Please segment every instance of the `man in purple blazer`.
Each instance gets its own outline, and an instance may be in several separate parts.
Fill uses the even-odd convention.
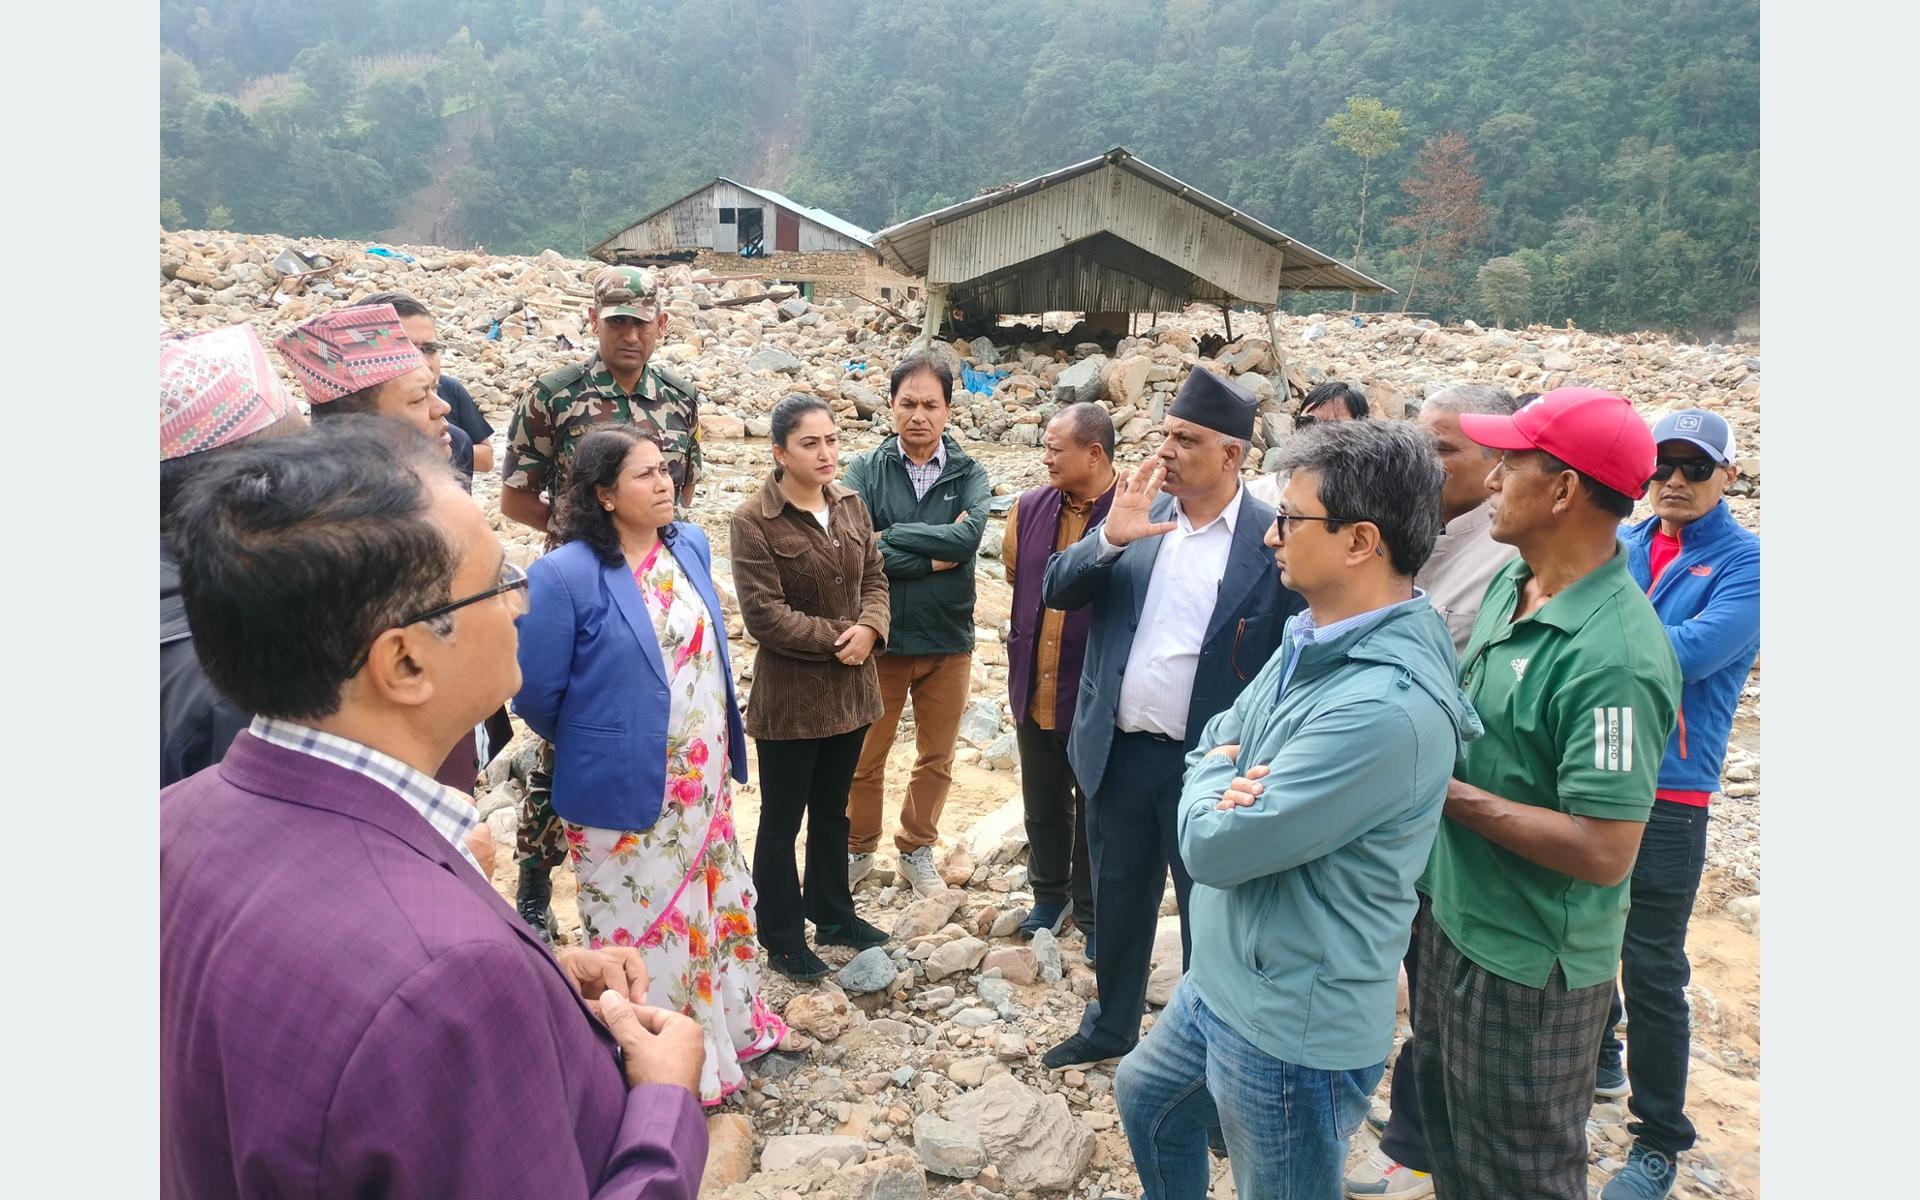
[[[455,742],[518,688],[514,618],[525,609],[525,574],[507,562],[478,509],[425,438],[407,446],[351,417],[312,432],[237,449],[195,482],[180,503],[182,593],[207,677],[256,719],[220,763],[161,793],[161,1185],[165,1197],[320,1196],[695,1197],[708,1145],[696,1091],[705,1048],[697,1022],[644,1005],[645,977],[637,955],[570,950],[557,960],[492,889],[462,841],[477,820],[471,802],[431,779]]]

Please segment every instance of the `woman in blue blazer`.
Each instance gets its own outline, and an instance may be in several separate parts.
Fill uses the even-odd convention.
[[[557,521],[561,546],[529,568],[530,611],[519,622],[522,687],[513,703],[525,722],[554,746],[552,806],[567,825],[568,852],[579,881],[579,910],[590,946],[637,946],[647,961],[650,1004],[695,1015],[705,1027],[708,1051],[700,1095],[711,1106],[744,1084],[743,1062],[780,1044],[788,1030],[760,997],[752,877],[734,838],[729,781],[746,781],[745,739],[730,670],[725,623],[712,581],[708,540],[696,525],[674,521],[674,489],[657,441],[631,426],[613,426],[589,434],[580,445]]]

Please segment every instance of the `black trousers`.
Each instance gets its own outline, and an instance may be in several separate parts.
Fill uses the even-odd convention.
[[[1689,1007],[1683,990],[1691,978],[1685,938],[1705,860],[1709,808],[1656,799],[1645,829],[1631,878],[1631,899],[1622,951],[1623,1010],[1631,1016],[1631,1053],[1626,1059],[1631,1095],[1627,1105],[1635,1119],[1627,1128],[1645,1148],[1671,1156],[1694,1146],[1697,1132],[1685,1112],[1690,1045]],[[1599,1060],[1618,1066],[1622,1047],[1613,1030],[1623,1015],[1621,991],[1616,987]]]
[[[1095,907],[1086,828],[1086,805],[1067,756],[1067,731],[1042,729],[1029,718],[1022,718],[1015,730],[1020,758],[1025,824],[1029,842],[1029,880],[1036,903],[1061,904],[1071,899],[1074,924],[1090,937],[1095,933]]]
[[[821,739],[763,739],[756,742],[761,792],[761,810],[752,868],[759,939],[770,953],[792,953],[805,947],[803,917],[819,925],[848,925],[855,917],[845,858],[848,832],[847,796],[868,727]],[[795,862],[795,846],[804,820],[807,826],[804,897]]]
[[[1098,1000],[1088,1003],[1079,1032],[1101,1048],[1119,1050],[1138,1042],[1159,912],[1170,869],[1179,903],[1184,967],[1190,958],[1189,903],[1191,881],[1178,852],[1177,814],[1185,761],[1184,745],[1149,735],[1116,731],[1102,785],[1089,800],[1086,821],[1101,935],[1095,967]]]
[[[1402,1044],[1393,1066],[1390,1084],[1390,1120],[1380,1139],[1380,1149],[1395,1161],[1418,1171],[1431,1172],[1424,1131],[1421,1125],[1416,1071],[1414,1065],[1414,1039],[1410,1035]],[[1403,960],[1408,982],[1409,1022],[1413,1024],[1417,1018],[1414,1006],[1418,992],[1419,933],[1417,923]]]

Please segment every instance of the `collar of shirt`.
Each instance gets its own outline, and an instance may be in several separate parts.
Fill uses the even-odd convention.
[[[903,446],[898,448],[901,457],[906,466],[911,470],[925,471],[931,469],[944,469],[947,455],[945,445],[944,435],[936,444],[936,448],[933,454],[925,464],[916,464],[906,452]]]
[[[1490,526],[1490,498],[1469,511],[1458,516],[1445,524],[1440,536],[1450,539],[1462,539]]]
[[[1338,620],[1324,627],[1320,627],[1315,623],[1310,609],[1302,611],[1295,620],[1294,634],[1297,641],[1306,644],[1331,640],[1376,621],[1406,601],[1398,601],[1382,607]],[[1427,592],[1416,587],[1412,599],[1426,600]]]
[[[1205,525],[1197,528],[1192,525],[1186,513],[1183,502],[1176,496],[1175,505],[1175,518],[1182,534],[1189,535],[1203,533],[1217,523],[1224,523],[1229,536],[1236,530],[1237,520],[1245,493],[1245,486],[1238,486],[1234,495],[1216,517]]]
[[[1310,609],[1301,611],[1293,620],[1291,632],[1295,645],[1283,671],[1277,695],[1284,696],[1305,647],[1321,642],[1332,640],[1376,622],[1406,601],[1394,603],[1336,621],[1324,627],[1316,626]],[[1428,593],[1416,587],[1412,599],[1425,600]]]
[[[481,868],[464,840],[479,823],[478,811],[469,800],[394,757],[348,739],[294,722],[255,716],[248,732],[279,747],[306,754],[356,773],[394,792],[441,834],[477,872]]]

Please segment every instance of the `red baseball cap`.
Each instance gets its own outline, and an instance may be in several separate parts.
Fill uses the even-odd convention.
[[[1462,412],[1459,419],[1463,434],[1479,445],[1501,450],[1541,450],[1631,498],[1643,497],[1656,464],[1656,444],[1647,425],[1624,398],[1595,388],[1569,387],[1547,392],[1522,407],[1510,417]]]

